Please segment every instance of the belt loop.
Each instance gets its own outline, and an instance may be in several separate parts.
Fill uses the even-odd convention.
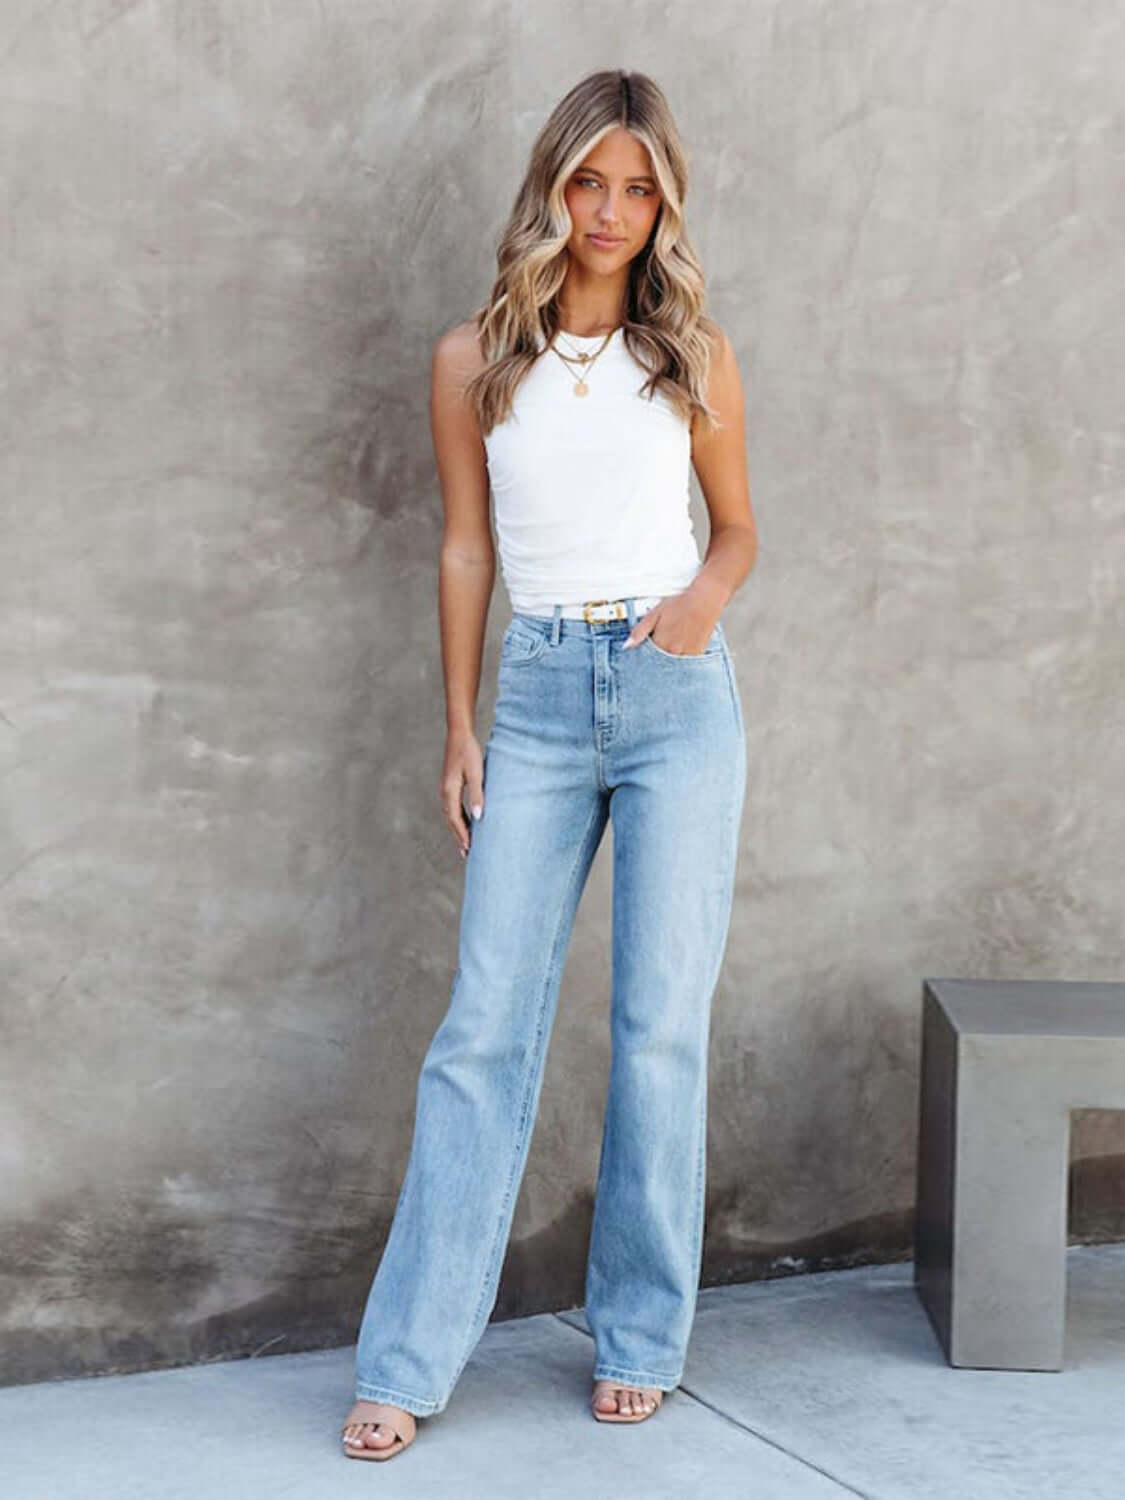
[[[556,603],[553,610],[553,616],[551,638],[551,645],[558,646],[561,630],[562,604]]]
[[[627,596],[626,601],[627,613],[630,630],[635,626],[637,618],[637,612],[634,596]]]

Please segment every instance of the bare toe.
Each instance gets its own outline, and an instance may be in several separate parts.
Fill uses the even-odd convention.
[[[413,1414],[389,1404],[357,1399],[342,1430],[344,1444],[352,1449],[363,1447],[381,1450],[391,1447],[397,1442],[409,1442],[413,1438],[416,1424]],[[404,1437],[395,1427],[403,1427]],[[392,1425],[392,1413],[396,1425]]]
[[[610,1380],[599,1380],[596,1385],[601,1388],[596,1390],[594,1404],[599,1411],[612,1412],[618,1410],[618,1396],[620,1388],[615,1386]]]

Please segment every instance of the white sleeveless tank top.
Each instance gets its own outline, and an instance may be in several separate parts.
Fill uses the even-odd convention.
[[[690,515],[691,426],[660,391],[651,400],[638,394],[648,374],[626,350],[622,328],[618,328],[587,375],[588,395],[574,395],[578,367],[565,365],[539,335],[540,356],[517,388],[511,414],[484,438],[503,577],[512,607],[519,612],[549,613],[553,605],[640,595],[663,596],[685,589],[702,565]],[[562,333],[557,342],[563,353],[596,352],[605,335],[583,337]]]

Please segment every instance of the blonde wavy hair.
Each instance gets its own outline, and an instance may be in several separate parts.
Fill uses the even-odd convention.
[[[574,227],[563,195],[567,180],[603,136],[622,126],[647,148],[663,199],[649,241],[631,262],[623,334],[625,345],[649,375],[641,391],[651,396],[659,389],[688,422],[697,411],[710,428],[719,424],[704,395],[711,355],[719,337],[718,325],[705,313],[704,274],[685,227],[684,205],[687,189],[687,156],[665,96],[656,83],[643,73],[607,69],[585,77],[562,98],[543,126],[532,147],[528,168],[497,249],[498,272],[488,301],[472,314],[485,365],[464,387],[484,435],[509,415],[517,386],[539,356],[538,336],[550,341],[559,327],[558,297],[570,259],[567,243]]]

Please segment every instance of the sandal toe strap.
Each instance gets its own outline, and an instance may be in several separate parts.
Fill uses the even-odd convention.
[[[382,1425],[389,1427],[404,1444],[410,1440],[411,1435],[409,1430],[403,1430],[405,1423],[401,1417],[397,1420],[403,1424],[399,1426],[395,1419],[389,1418],[375,1419],[361,1419],[345,1424],[340,1430],[341,1435],[350,1428],[375,1427]]]

